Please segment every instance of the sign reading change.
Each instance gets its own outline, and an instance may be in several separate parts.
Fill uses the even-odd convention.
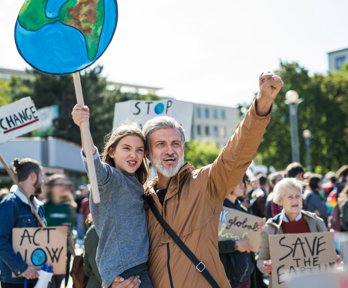
[[[265,222],[262,218],[239,211],[235,209],[225,207],[222,211],[220,216],[219,233],[219,241],[224,240],[238,240],[248,236],[249,242],[253,249],[253,251],[258,251],[260,243],[260,238],[261,230],[258,228],[260,223]]]
[[[293,275],[297,275],[304,273],[325,272],[334,266],[336,262],[336,254],[333,239],[333,234],[329,232],[319,232],[317,233],[283,234],[281,235],[270,235],[269,238],[270,253],[272,262],[272,287],[286,287],[285,283],[287,278]]]
[[[67,241],[67,227],[62,226],[60,227],[49,227],[41,228],[43,227],[31,228],[14,228],[12,231],[12,245],[15,252],[20,255],[23,260],[28,264],[39,268],[45,264],[49,264],[53,266],[53,270],[54,274],[61,275],[65,274],[66,265]]]
[[[7,105],[0,108],[0,143],[6,142],[14,138],[32,131],[40,127],[41,123],[36,109],[34,104],[30,97],[25,97],[20,100]]]

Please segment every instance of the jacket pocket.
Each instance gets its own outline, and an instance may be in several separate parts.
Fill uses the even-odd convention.
[[[29,214],[25,214],[23,215],[19,215],[18,218],[18,225],[15,226],[19,227],[34,227],[35,221],[36,220],[33,215]]]

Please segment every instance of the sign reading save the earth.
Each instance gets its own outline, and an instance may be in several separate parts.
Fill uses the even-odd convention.
[[[117,7],[116,0],[27,0],[23,5],[19,13],[15,27],[15,38],[17,49],[26,62],[36,69],[49,74],[65,74],[79,71],[90,65],[98,59],[107,48],[112,39],[117,23]]]

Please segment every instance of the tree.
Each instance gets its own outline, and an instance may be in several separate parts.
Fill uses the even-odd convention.
[[[216,159],[220,152],[216,145],[210,142],[198,141],[194,140],[185,143],[185,161],[191,163],[195,168],[199,168],[211,163]]]
[[[11,83],[12,90],[11,97],[13,101],[29,95],[31,96],[37,108],[40,108],[57,104],[59,107],[59,118],[55,120],[55,124],[56,128],[52,136],[60,138],[80,144],[80,135],[78,127],[74,124],[71,118],[71,112],[73,107],[76,103],[76,99],[72,76],[70,75],[54,75],[44,74],[34,70],[27,71],[32,75],[34,80],[24,80],[14,79]],[[122,93],[120,90],[110,91],[106,88],[108,84],[106,78],[102,76],[103,66],[96,66],[95,68],[84,70],[81,74],[81,81],[84,97],[85,104],[90,107],[90,128],[95,143],[98,148],[102,149],[105,135],[111,131],[112,127],[114,111],[114,106],[116,102],[124,101],[133,99],[144,100],[156,100],[159,98],[155,95],[142,95],[135,93]]]
[[[0,80],[0,107],[10,103],[11,102],[11,98],[9,96],[10,86],[8,81]]]
[[[334,170],[344,163],[348,163],[348,121],[346,112],[348,107],[348,65],[341,71],[325,75],[315,74],[311,77],[307,70],[296,63],[284,63],[280,62],[280,68],[277,72],[282,78],[284,82],[284,86],[280,94],[273,105],[272,112],[272,121],[268,127],[263,140],[258,151],[259,153],[257,159],[259,163],[268,166],[273,166],[278,170],[284,169],[291,160],[291,144],[290,131],[289,108],[285,102],[285,93],[289,90],[296,90],[304,101],[298,105],[298,125],[301,161],[304,166],[305,145],[302,135],[303,129],[309,129],[312,133],[312,143],[311,147],[312,163],[313,170],[323,173],[328,170]]]

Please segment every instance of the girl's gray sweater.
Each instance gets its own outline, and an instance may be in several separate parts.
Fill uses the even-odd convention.
[[[144,191],[141,184],[134,175],[128,174],[101,161],[98,151],[94,156],[94,161],[100,195],[100,203],[95,204],[90,193],[90,207],[93,219],[99,239],[96,258],[98,268],[105,287],[109,287],[114,279],[124,271],[137,265],[147,262],[148,258],[149,244],[146,219],[143,196]]]

